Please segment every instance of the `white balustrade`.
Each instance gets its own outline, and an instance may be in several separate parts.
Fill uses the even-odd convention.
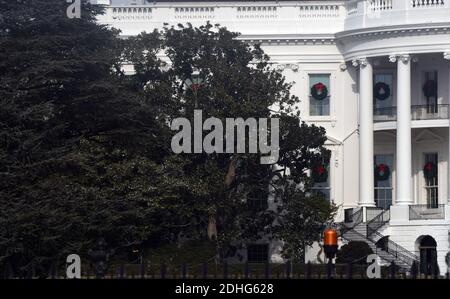
[[[152,18],[152,8],[148,7],[115,7],[107,9],[107,12],[112,14],[112,17],[114,21],[141,21],[148,20]]]
[[[339,17],[340,12],[339,7],[338,5],[300,5],[300,18],[335,18]]]
[[[329,1],[285,1],[276,3],[241,1],[243,2],[197,2],[149,2],[143,5],[114,5],[106,7],[106,14],[99,17],[100,23],[118,27],[125,35],[132,34],[153,28],[159,28],[165,23],[173,24],[190,22],[197,26],[209,20],[227,27],[232,30],[240,31],[244,34],[271,34],[275,33],[278,27],[288,28],[289,34],[333,34],[341,31],[372,27],[405,24],[423,24],[448,22],[448,17],[450,13],[450,0],[369,0]],[[261,23],[256,27],[252,27],[257,21]],[[422,10],[428,12],[423,15]],[[140,23],[139,27],[134,23]]]
[[[411,2],[411,6],[414,8],[420,8],[433,7],[431,8],[440,7],[444,7],[446,1],[442,0],[412,0]],[[449,0],[447,0],[448,3]]]
[[[236,8],[237,12],[237,18],[240,19],[270,19],[277,18],[278,16],[277,7],[275,6],[239,6]]]
[[[214,7],[175,7],[175,19],[195,19],[199,20],[203,19],[208,20],[213,19],[215,18],[214,11],[215,11]]]
[[[371,0],[369,4],[369,8],[374,11],[389,10],[393,8],[393,0]]]

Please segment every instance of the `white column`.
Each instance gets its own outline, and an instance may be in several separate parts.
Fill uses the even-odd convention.
[[[408,205],[413,204],[411,177],[412,150],[411,143],[411,61],[410,56],[405,54],[396,56],[397,62],[397,127],[396,150],[396,205]],[[395,62],[395,58],[391,56],[390,60]]]
[[[450,207],[450,126],[449,126],[448,147],[447,167],[448,168],[447,181],[447,193],[448,203],[447,203]],[[450,52],[450,51],[446,51],[448,52],[444,52],[444,59],[448,61],[449,61],[448,65],[447,63],[448,69],[448,103],[449,105],[447,107],[449,116],[448,117],[450,121]]]
[[[359,66],[359,202],[359,206],[363,207],[371,207],[375,206],[374,195],[374,176],[373,133],[373,70],[371,62],[365,58],[359,58],[353,61],[354,66]]]

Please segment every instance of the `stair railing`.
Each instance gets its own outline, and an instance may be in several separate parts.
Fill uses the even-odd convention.
[[[386,238],[384,245],[381,249],[392,255],[396,258],[411,266],[415,260],[418,263],[419,259],[416,255],[388,238]],[[390,209],[384,211],[367,223],[367,238],[378,246],[377,241],[381,239],[385,236],[378,232],[378,230],[390,221]]]
[[[412,253],[398,244],[386,238],[385,246],[379,247],[376,241],[372,238],[368,238],[355,230],[350,230],[346,236],[342,236],[345,240],[352,241],[351,235],[357,236],[360,239],[364,239],[372,244],[375,248],[375,252],[379,257],[387,262],[391,263],[394,259],[397,260],[397,264],[397,265],[407,271],[409,271],[414,262],[418,263],[419,259],[416,255]],[[380,238],[385,237],[377,232],[373,234]],[[383,252],[385,253],[393,259],[386,258],[383,254],[378,254]],[[403,266],[398,261],[400,261],[407,266]]]
[[[341,236],[346,232],[352,229],[359,224],[363,222],[363,210],[364,209],[360,208],[358,210],[354,212],[351,216],[352,222],[348,223],[341,223],[339,229],[338,229]]]
[[[391,240],[387,237],[385,240],[384,246],[381,249],[386,252],[390,254],[396,258],[402,261],[410,266],[412,266],[414,260],[417,264],[419,261],[419,257],[405,248]],[[378,246],[377,241],[376,243],[375,239],[379,240],[383,238],[385,236],[376,231],[374,232],[373,232],[371,237],[367,238]]]
[[[376,232],[383,226],[388,222],[390,221],[390,209],[389,209],[382,212],[369,221],[368,221],[366,225],[367,227],[367,237],[369,237]]]
[[[367,235],[365,236],[353,229],[358,225],[363,222],[363,209],[361,208],[352,214],[352,222],[348,224],[342,224],[340,228],[340,235],[345,238],[344,234],[350,231],[357,236],[365,239],[375,245],[376,250],[375,252],[377,255],[378,250],[386,252],[392,257],[402,262],[410,268],[414,262],[418,263],[419,259],[416,255],[398,244],[386,238],[382,248],[377,243],[377,241],[384,237],[385,237],[377,231],[390,221],[390,210],[385,210],[366,223]],[[391,262],[391,261],[384,258],[386,261]],[[351,240],[347,237],[346,239]]]

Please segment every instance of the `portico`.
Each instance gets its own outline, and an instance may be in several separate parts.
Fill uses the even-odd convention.
[[[415,85],[422,87],[421,78],[417,77],[421,70],[412,71],[413,65],[421,59],[421,55],[404,53],[372,57],[359,57],[352,60],[353,66],[358,68],[359,111],[359,170],[360,174],[359,187],[359,198],[358,205],[363,208],[380,206],[376,203],[374,168],[374,158],[377,154],[374,150],[374,131],[381,131],[374,126],[374,112],[375,102],[373,89],[376,79],[376,75],[380,62],[395,64],[395,71],[392,76],[392,97],[395,98],[396,106],[387,113],[380,114],[390,114],[391,119],[386,118],[386,122],[391,123],[393,127],[388,131],[395,136],[395,158],[392,163],[395,163],[395,177],[393,189],[395,193],[395,199],[391,208],[392,212],[391,219],[409,220],[409,206],[416,204],[414,197],[414,172],[412,168],[414,164],[413,159],[412,120],[414,112],[411,108],[421,105],[412,105],[412,99],[417,97],[417,95],[412,96],[412,90],[418,91]],[[439,96],[439,107],[448,107],[450,91],[450,54],[446,52],[434,53],[433,59],[438,59],[437,64],[445,64],[445,77],[440,69],[439,73],[446,81],[439,80],[441,85],[440,90],[445,89],[445,97]],[[438,125],[448,127],[448,108],[444,117],[441,110],[433,112],[436,118],[445,117],[445,121]],[[433,128],[433,116],[427,113],[429,119],[420,120],[423,124],[422,128],[426,128],[428,120]],[[446,181],[450,187],[450,163],[446,163]],[[450,191],[446,190],[446,201],[439,200],[439,204],[450,204]],[[381,127],[383,117],[375,113],[377,127]],[[450,139],[450,130],[447,130],[446,139]],[[448,145],[446,151],[450,152],[450,145]]]

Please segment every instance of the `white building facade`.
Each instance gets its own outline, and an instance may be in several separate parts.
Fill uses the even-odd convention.
[[[447,271],[445,256],[450,250],[450,179],[449,146],[450,62],[450,0],[361,0],[339,1],[223,1],[176,2],[129,0],[127,4],[119,0],[96,1],[107,5],[107,12],[98,22],[122,29],[122,36],[131,36],[162,27],[164,23],[174,24],[191,22],[195,27],[207,22],[217,23],[241,34],[240,39],[261,43],[274,65],[289,81],[294,82],[292,92],[301,99],[302,120],[324,127],[328,138],[327,146],[332,153],[328,166],[329,175],[327,180],[316,187],[340,207],[336,222],[347,222],[342,241],[364,240],[387,262],[394,261],[406,269],[415,260],[419,262],[423,271],[430,271],[437,261],[441,274]],[[319,100],[311,96],[311,87],[320,82],[328,88],[328,96]],[[269,247],[272,258],[276,259],[276,246]],[[316,259],[311,249],[307,259]]]

